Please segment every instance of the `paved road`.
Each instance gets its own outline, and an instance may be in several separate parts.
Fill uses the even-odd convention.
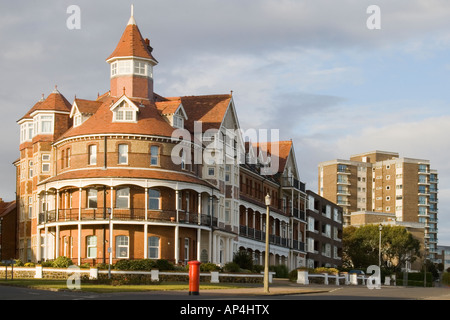
[[[383,287],[379,290],[375,289],[370,290],[365,286],[320,286],[313,285],[309,286],[275,286],[271,287],[271,295],[264,295],[262,288],[240,289],[228,289],[206,290],[201,291],[199,296],[189,296],[186,291],[156,291],[129,293],[97,293],[70,291],[63,291],[57,292],[8,286],[0,286],[0,300],[192,300],[252,300],[256,301],[263,300],[399,300],[403,299],[414,300],[450,300],[450,288],[391,287]]]

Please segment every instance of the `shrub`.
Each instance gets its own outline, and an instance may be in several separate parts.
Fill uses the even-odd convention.
[[[240,267],[236,262],[230,262],[225,264],[223,269],[224,269],[225,272],[239,272],[241,268]]]
[[[109,264],[103,263],[100,263],[96,264],[96,267],[100,270],[108,270],[109,268]],[[111,269],[115,268],[113,267],[115,266],[111,265]]]
[[[61,256],[52,261],[51,266],[55,268],[67,268],[71,265],[73,265],[73,263],[71,259],[64,256]]]
[[[35,264],[32,262],[28,262],[23,265],[26,267],[35,267]]]
[[[264,266],[262,265],[255,265],[254,264],[253,269],[252,271],[255,273],[260,273],[264,271]]]
[[[53,267],[53,260],[49,260],[45,261],[42,261],[41,264],[42,267]]]
[[[249,252],[244,250],[240,250],[234,254],[233,261],[234,263],[238,264],[240,268],[245,269],[252,270],[253,268],[253,260],[252,256]]]
[[[446,273],[443,273],[442,279],[442,283],[446,285],[450,285],[450,273],[448,272],[444,272]]]
[[[220,269],[216,264],[210,263],[202,263],[200,266],[200,271],[203,272],[219,271]]]
[[[154,261],[156,262],[155,267],[156,268],[161,271],[170,271],[175,269],[173,264],[167,260],[163,259],[161,259]]]
[[[270,266],[269,269],[270,271],[275,272],[275,277],[278,278],[288,278],[289,276],[289,272],[287,266],[283,265],[279,265],[275,266]]]
[[[114,264],[114,269],[119,270],[130,270],[130,260],[122,259],[124,260],[121,260],[117,261],[115,265]]]
[[[313,273],[319,274],[320,273],[335,274],[339,272],[338,270],[334,268],[318,267],[313,270]]]
[[[19,267],[24,266],[24,264],[20,259],[16,259],[14,265],[14,266]]]
[[[91,267],[89,263],[84,263],[80,265],[80,268],[82,268],[86,269]]]

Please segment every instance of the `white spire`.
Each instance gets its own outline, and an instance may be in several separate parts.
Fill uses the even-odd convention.
[[[136,25],[136,22],[134,18],[134,7],[132,3],[131,6],[131,16],[129,20],[127,25]]]

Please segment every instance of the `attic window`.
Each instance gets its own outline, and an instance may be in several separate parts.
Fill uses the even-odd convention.
[[[173,118],[173,126],[177,128],[183,128],[184,126],[184,120],[182,116],[178,115],[174,115]]]
[[[80,113],[79,113],[75,115],[74,118],[74,127],[75,127],[79,126],[82,122],[82,117]]]
[[[136,116],[136,111],[130,106],[125,102],[122,102],[121,105],[114,110],[114,120],[112,121],[119,122],[133,122],[137,121]]]

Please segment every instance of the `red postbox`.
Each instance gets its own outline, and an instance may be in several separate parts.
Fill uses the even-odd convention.
[[[189,295],[199,295],[199,291],[200,273],[200,266],[201,262],[197,261],[190,261],[188,262],[189,266]]]

